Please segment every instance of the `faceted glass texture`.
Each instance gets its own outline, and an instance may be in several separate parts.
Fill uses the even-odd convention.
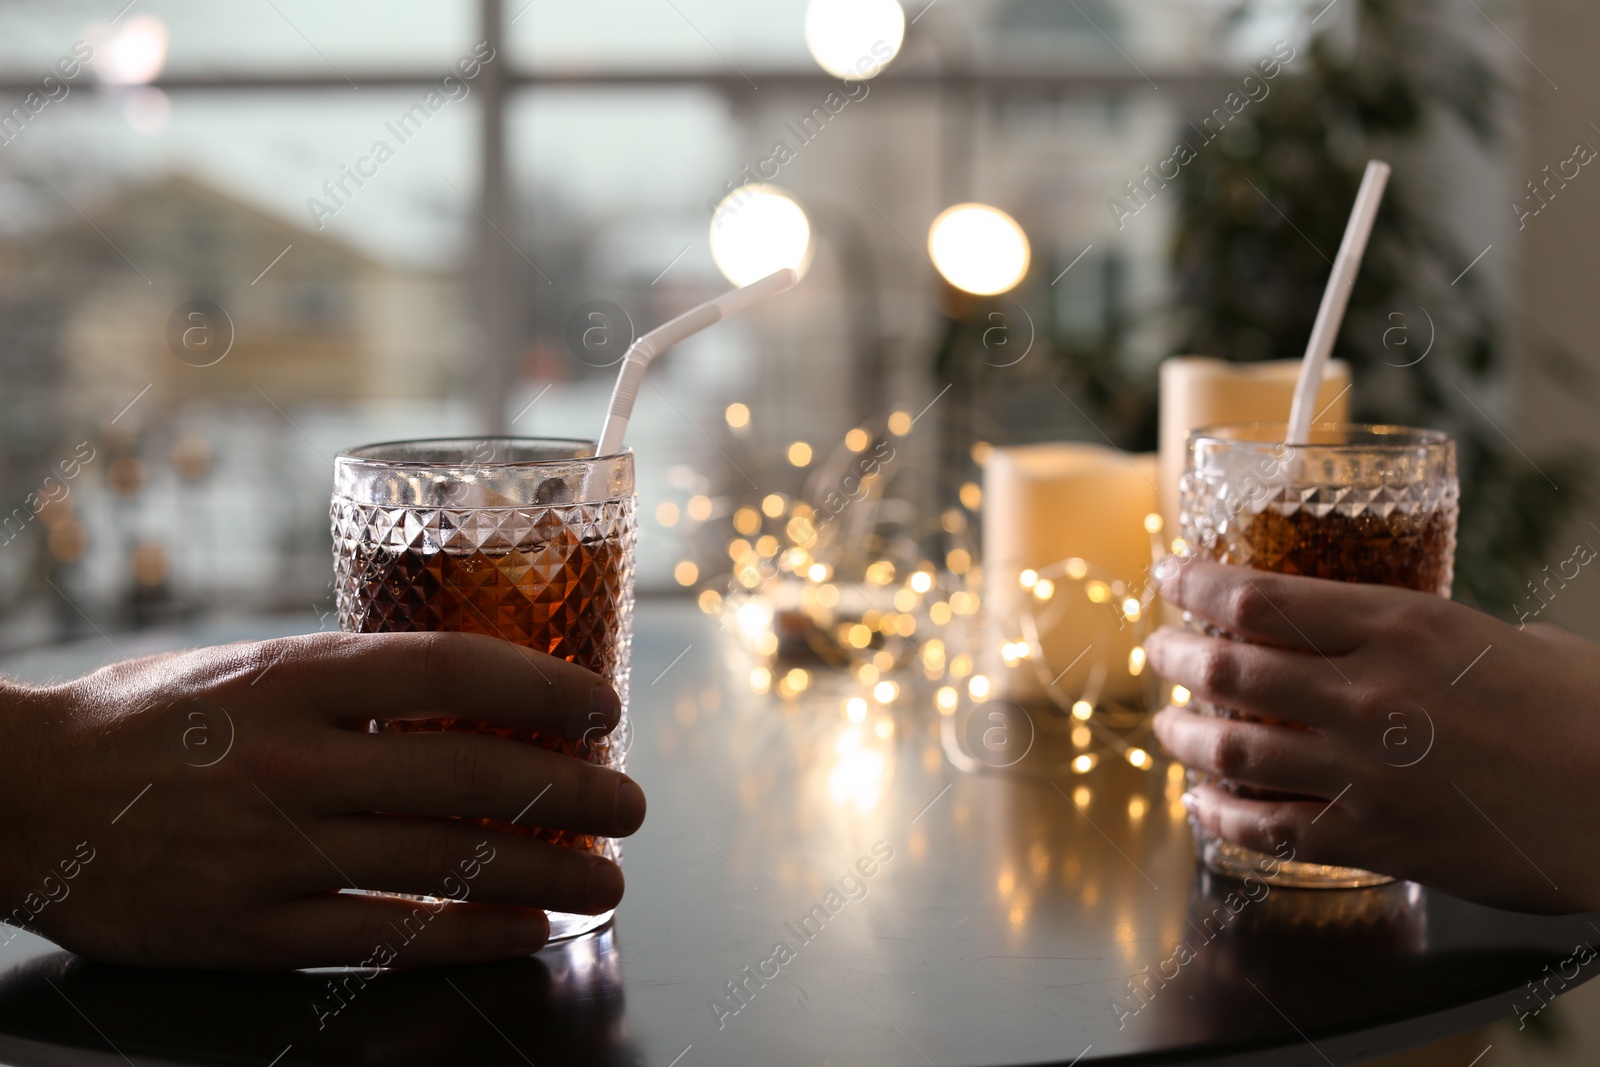
[[[528,742],[621,771],[631,733],[628,705],[637,530],[631,454],[597,459],[583,456],[585,443],[492,440],[473,442],[413,442],[363,449],[338,457],[331,514],[340,629],[356,633],[459,631],[496,637],[580,664],[605,678],[622,700],[622,721],[610,734],[571,739],[457,718],[380,720],[375,728],[400,732],[459,730]],[[533,825],[482,820],[482,825],[619,859],[618,841]],[[550,914],[553,937],[570,936],[598,926],[609,917]],[[509,506],[436,506],[443,501]],[[610,498],[582,499],[597,492]]]
[[[1189,462],[1181,483],[1180,533],[1189,554],[1253,568],[1339,580],[1395,585],[1449,597],[1452,583],[1459,495],[1453,442],[1444,434],[1391,427],[1319,426],[1311,444],[1287,448],[1273,423],[1199,431],[1191,437]]]
[[[1181,481],[1180,552],[1185,556],[1258,569],[1335,580],[1391,585],[1448,597],[1451,591],[1459,501],[1454,442],[1444,433],[1387,426],[1325,425],[1314,428],[1310,444],[1285,446],[1285,424],[1252,424],[1207,429],[1190,434],[1188,465]],[[1389,877],[1355,869],[1276,858],[1223,841],[1191,819],[1201,861],[1213,871],[1238,877],[1253,875],[1270,883],[1303,887],[1353,887],[1389,882]],[[1211,783],[1253,799],[1312,799],[1262,789],[1189,770],[1190,784]],[[1194,707],[1204,715],[1250,719],[1236,710],[1196,698]],[[1189,627],[1214,635],[1233,637],[1186,615]]]

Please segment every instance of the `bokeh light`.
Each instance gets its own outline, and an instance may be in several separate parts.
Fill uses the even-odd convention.
[[[866,79],[873,77],[899,54],[906,34],[906,18],[898,0],[811,0],[805,13],[804,30],[807,46],[816,62],[827,72],[839,78]]]
[[[803,277],[810,264],[813,249],[811,223],[801,205],[788,194],[774,186],[754,182],[737,188],[720,203],[713,215],[710,230],[711,251],[717,267],[729,281],[738,286],[750,284],[783,268],[793,268]]]
[[[1031,259],[1030,245],[1025,233],[1013,218],[997,208],[975,203],[965,203],[948,208],[935,219],[929,231],[929,251],[936,268],[951,285],[966,292],[987,296],[1002,294],[1016,287],[1026,275]]]
[[[129,18],[118,27],[96,27],[90,34],[95,52],[91,67],[99,81],[113,85],[145,85],[155,80],[165,67],[170,32],[161,18],[150,14],[140,14]]]

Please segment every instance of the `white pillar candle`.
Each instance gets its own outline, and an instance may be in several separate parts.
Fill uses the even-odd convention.
[[[1137,595],[1151,561],[1150,537],[1143,520],[1157,508],[1155,455],[1130,455],[1102,446],[1069,442],[995,448],[985,464],[983,503],[983,589],[987,623],[980,664],[992,680],[995,694],[1017,700],[1032,700],[1044,695],[1035,664],[1043,663],[1056,675],[1089,649],[1056,683],[1065,694],[1081,694],[1097,664],[1105,665],[1105,695],[1131,700],[1139,685],[1128,673],[1128,659],[1135,642],[1133,627],[1120,625],[1113,604],[1088,601],[1084,582],[1057,579],[1051,602],[1039,601],[1019,580],[1025,568],[1037,571],[1074,557],[1088,564],[1091,579],[1118,580]],[[1000,655],[1001,644],[1023,637],[1017,621],[1024,610],[1038,617],[1054,609],[1063,612],[1060,620],[1039,634],[1041,647],[1015,668],[1007,668]]]
[[[1179,482],[1186,464],[1186,438],[1193,429],[1227,423],[1288,421],[1301,361],[1296,359],[1250,363],[1233,363],[1210,357],[1176,356],[1164,360],[1160,369],[1159,436],[1160,509],[1168,542],[1178,535]],[[1346,362],[1331,359],[1326,368],[1317,401],[1318,422],[1348,422],[1350,369]]]

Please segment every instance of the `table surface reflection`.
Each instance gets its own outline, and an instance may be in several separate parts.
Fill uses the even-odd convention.
[[[1167,778],[1108,760],[1088,775],[1051,779],[958,772],[943,755],[931,701],[897,711],[891,736],[846,721],[825,685],[788,704],[751,694],[736,682],[716,628],[688,604],[643,603],[638,615],[630,767],[652,802],[648,823],[625,847],[629,892],[610,929],[522,960],[490,966],[379,974],[318,1025],[328,973],[234,975],[129,969],[91,964],[25,934],[0,952],[0,1058],[14,1065],[213,1062],[292,1065],[821,1064],[1352,1063],[1478,1026],[1533,1003],[1525,985],[1597,935],[1586,917],[1529,917],[1477,907],[1407,884],[1362,891],[1273,891],[1257,900],[1226,896],[1240,887],[1197,872],[1186,827]],[[102,641],[13,658],[4,669],[29,680],[72,675],[115,657]],[[122,639],[124,653],[297,631],[292,619]]]

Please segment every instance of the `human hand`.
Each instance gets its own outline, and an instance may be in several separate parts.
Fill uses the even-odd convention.
[[[322,634],[205,649],[119,663],[77,681],[42,689],[0,687],[0,809],[12,834],[0,863],[0,919],[18,920],[80,955],[114,963],[232,968],[280,968],[364,963],[387,943],[401,966],[475,962],[527,954],[543,947],[550,929],[542,909],[594,914],[616,906],[624,891],[621,870],[609,859],[447,817],[485,818],[604,836],[627,836],[643,823],[644,792],[626,776],[538,746],[465,732],[366,733],[370,718],[417,719],[451,715],[573,739],[609,732],[621,717],[618,698],[597,676],[581,667],[492,638],[452,633],[371,635]],[[444,905],[340,892],[351,888],[462,899]]]
[[[1517,628],[1443,598],[1403,589],[1321,580],[1191,560],[1161,586],[1166,601],[1251,644],[1165,627],[1145,642],[1149,662],[1162,676],[1219,705],[1297,726],[1206,717],[1189,708],[1167,707],[1155,717],[1155,731],[1169,751],[1186,765],[1235,782],[1319,798],[1305,801],[1252,800],[1206,784],[1185,798],[1195,819],[1225,840],[1271,854],[1286,842],[1299,860],[1367,869],[1428,884],[1459,897],[1498,906],[1549,912],[1600,909],[1600,720],[1600,647],[1554,627]]]

